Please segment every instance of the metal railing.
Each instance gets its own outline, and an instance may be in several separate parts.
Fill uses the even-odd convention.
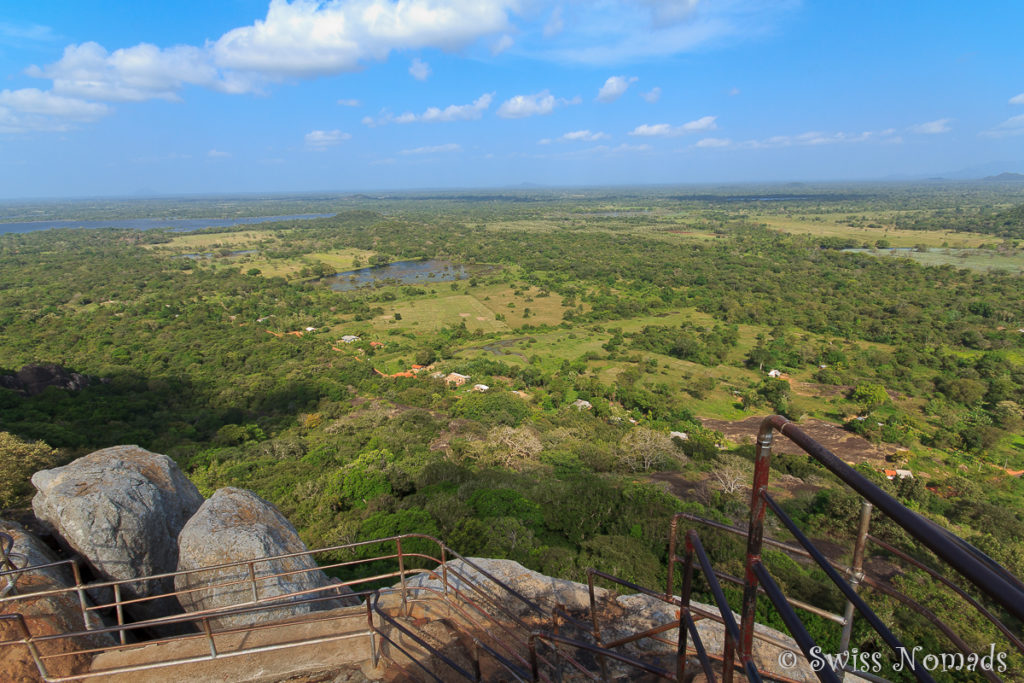
[[[847,648],[855,609],[894,654],[907,652],[903,644],[857,593],[857,583],[862,582],[929,614],[921,605],[863,573],[865,540],[878,541],[866,533],[872,508],[877,508],[958,574],[969,581],[1012,617],[1024,620],[1024,585],[999,565],[971,545],[902,505],[782,416],[771,416],[763,421],[758,433],[747,539],[744,585],[741,612],[741,628],[737,656],[743,666],[751,658],[755,611],[758,593],[765,592],[801,649],[808,662],[825,663],[803,624],[761,560],[762,549],[765,544],[786,545],[764,538],[765,513],[770,510],[796,540],[802,552],[816,563],[847,600],[847,609],[842,621],[844,628],[840,647]],[[836,563],[828,559],[807,537],[768,492],[769,472],[773,434],[777,431],[787,437],[859,495],[864,502],[858,535],[851,567],[845,568],[850,580],[842,576]],[[958,588],[958,594],[987,619],[996,625],[1014,647],[1021,649],[1021,641],[1001,620]],[[827,665],[816,667],[821,681],[840,681],[847,670],[866,675],[850,668],[835,670]],[[921,660],[911,659],[909,669],[918,681],[933,681],[932,676]],[[934,623],[963,652],[968,646],[931,613]],[[728,656],[723,666],[723,678],[730,681],[733,662]],[[1000,680],[992,671],[981,671],[990,680]]]
[[[21,567],[9,536],[0,536],[1,623],[10,624],[19,636],[0,643],[0,647],[26,647],[45,682],[52,683],[249,655],[348,639],[366,639],[374,666],[381,661],[384,642],[405,656],[424,678],[482,680],[482,657],[512,680],[557,681],[565,671],[594,680],[609,680],[609,665],[669,680],[687,681],[699,667],[709,681],[731,682],[738,670],[749,681],[763,680],[754,656],[754,638],[781,648],[794,648],[793,643],[754,629],[758,595],[767,596],[808,662],[817,661],[814,641],[795,610],[805,611],[841,626],[840,652],[848,650],[856,613],[895,651],[905,647],[857,592],[862,584],[926,616],[961,652],[968,653],[969,645],[925,607],[864,570],[865,549],[870,542],[928,574],[992,624],[1023,654],[1022,638],[997,615],[1000,609],[1019,620],[1024,614],[1024,585],[978,550],[905,507],[786,420],[777,416],[764,419],[758,435],[749,520],[746,530],[679,512],[670,522],[667,590],[656,591],[593,569],[588,569],[589,616],[574,615],[561,604],[541,605],[429,535],[410,534],[120,581],[83,583],[77,560],[67,560],[38,567]],[[768,492],[772,440],[775,431],[783,433],[862,497],[862,510],[850,566],[825,557]],[[677,608],[678,617],[639,632],[604,641],[594,580],[614,583]],[[843,616],[786,596],[760,558],[765,545],[816,563],[847,601]],[[200,651],[159,661],[115,666],[99,671],[60,676],[49,673],[56,658],[112,652],[171,642],[203,644]],[[873,508],[878,509],[999,606],[991,610],[954,583],[905,552],[867,533]],[[83,628],[67,633],[34,636],[17,606],[20,599],[74,595]],[[677,554],[680,519],[747,538],[743,578],[714,569],[695,528],[685,532],[683,554]],[[151,601],[183,598],[200,592],[227,589],[242,597],[235,604],[137,621],[126,619],[126,609]],[[317,636],[250,644],[238,636],[281,628],[282,622],[230,626],[232,617],[269,619],[275,610],[291,607],[304,612],[283,624],[337,624]],[[354,572],[381,561],[392,562],[395,568],[345,582],[283,593],[269,588],[270,582],[318,571]],[[430,643],[410,617],[418,607],[432,613],[435,606],[445,613],[437,617],[469,651],[468,658],[453,658]],[[75,585],[19,595],[17,579],[26,571],[70,566]],[[670,667],[622,652],[620,648],[647,639],[657,642],[673,659]],[[109,636],[112,644],[46,653],[49,642],[78,638]],[[722,626],[722,652],[708,651],[696,624],[704,618]],[[796,541],[795,545],[764,536],[765,516],[770,510]],[[840,681],[848,670],[871,680],[885,680],[849,667],[812,667],[821,681]],[[713,609],[691,603],[697,569],[714,599]],[[739,618],[735,616],[719,581],[743,585]],[[140,585],[175,584],[191,587],[138,596],[132,589]],[[280,562],[307,557],[325,563],[308,569],[281,570]],[[192,633],[146,639],[166,627],[192,628]],[[912,661],[912,673],[920,682],[933,680],[921,662]],[[86,592],[93,596],[109,593],[112,597],[90,605]],[[208,583],[190,581],[201,576],[227,575]],[[434,549],[427,551],[409,550],[413,541]],[[676,595],[676,567],[681,568],[681,588]],[[398,580],[393,588],[373,588],[382,582]],[[1001,680],[993,672],[979,672],[991,681]],[[393,544],[394,550],[377,550],[378,544]],[[363,601],[346,608],[338,600]],[[789,680],[774,670],[771,680]],[[677,628],[676,639],[664,637]],[[104,616],[116,623],[103,625]]]

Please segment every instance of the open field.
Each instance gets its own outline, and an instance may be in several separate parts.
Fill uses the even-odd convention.
[[[918,245],[933,247],[974,248],[983,244],[997,242],[993,236],[977,233],[957,232],[950,230],[936,231],[903,230],[887,228],[852,227],[844,223],[837,224],[835,214],[817,216],[809,215],[803,220],[784,216],[754,214],[750,219],[755,222],[763,222],[771,228],[794,234],[805,234],[826,237],[849,238],[872,244],[881,239],[887,240],[894,247],[912,247]]]
[[[404,329],[425,333],[435,331],[444,326],[456,326],[463,322],[469,330],[481,330],[485,332],[504,332],[510,329],[506,324],[495,319],[494,313],[475,297],[463,294],[432,298],[417,298],[385,305],[386,315],[374,318],[373,325],[374,329],[381,331],[391,328]],[[401,316],[401,320],[396,320],[395,312]]]
[[[539,296],[541,290],[535,287],[522,290],[515,290],[504,285],[494,285],[483,287],[472,288],[467,291],[495,314],[503,315],[509,327],[515,328],[525,324],[539,325],[543,324],[556,325],[562,322],[564,309],[562,305],[562,297],[556,293],[549,293],[544,296]],[[529,311],[529,316],[524,315]]]
[[[909,258],[925,265],[940,266],[947,265],[982,272],[997,270],[1003,270],[1009,273],[1024,274],[1024,252],[1019,251],[1004,254],[993,250],[959,249],[940,249],[924,251],[883,251],[871,252],[882,258]]]
[[[279,240],[274,232],[266,230],[247,230],[236,232],[205,232],[180,234],[173,237],[170,242],[149,245],[145,248],[161,251],[167,251],[175,253],[192,253],[208,250],[223,248],[235,250],[254,248],[258,245],[267,243],[276,244]]]
[[[374,252],[356,249],[342,249],[338,250],[315,252],[294,258],[276,259],[266,258],[258,254],[242,256],[232,260],[233,263],[244,264],[244,269],[253,268],[259,269],[264,277],[282,277],[289,279],[300,277],[300,271],[306,267],[312,267],[320,263],[327,264],[333,272],[342,272],[361,267],[366,264]]]

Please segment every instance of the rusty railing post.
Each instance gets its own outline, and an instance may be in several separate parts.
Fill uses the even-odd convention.
[[[248,564],[248,573],[251,586],[252,603],[256,603],[259,601],[254,566],[254,562],[250,561]]]
[[[211,659],[216,659],[218,655],[215,643],[209,621],[209,618],[205,617],[202,620],[203,630],[209,645]]]
[[[399,535],[396,539],[397,556],[399,567],[401,590],[402,616],[408,617],[409,613],[407,595],[407,591],[406,574],[404,566],[404,559],[402,545],[402,539]]]
[[[597,612],[594,579],[594,568],[587,568],[588,585],[591,615],[593,627],[593,635],[595,643],[598,647],[602,647],[599,622],[599,617]],[[606,659],[603,654],[598,656],[598,661],[600,665],[602,674],[602,680],[608,680]]]
[[[126,644],[126,636],[124,626],[123,604],[122,603],[120,585],[119,583],[115,583],[113,587],[117,619],[119,630],[120,641],[122,645]]]
[[[862,499],[861,515],[849,574],[849,582],[852,589],[856,591],[863,577],[863,562],[872,509],[873,505],[867,499]],[[855,608],[853,603],[848,600],[845,607],[843,628],[838,652],[848,652],[851,638]],[[841,682],[845,678],[846,669],[841,669],[837,672]]]
[[[676,513],[671,519],[669,535],[668,572],[665,597],[666,601],[671,601],[674,594],[674,569],[676,558],[677,536],[678,521],[681,513]]]
[[[767,489],[773,437],[774,421],[782,418],[768,417],[761,424],[757,438],[754,477],[751,495],[750,516],[745,568],[745,581],[741,614],[739,653],[741,662],[746,663],[752,659],[752,646],[758,590],[758,578],[754,571],[754,564],[760,561],[762,546],[766,505],[763,495]]]
[[[371,601],[376,599],[378,594],[376,591],[372,594],[367,596],[365,600],[369,633],[371,657],[373,663],[373,667],[377,668],[379,661],[378,651],[376,645],[376,641],[375,637],[376,629],[373,623]]]
[[[692,587],[694,549],[689,535],[686,537],[686,550],[684,562],[683,587],[680,594],[681,598],[680,617],[678,631],[677,656],[677,681],[683,681],[686,667],[686,654],[689,624],[691,619],[690,610]],[[678,559],[671,555],[670,561],[673,565]]]
[[[89,612],[84,588],[81,577],[81,572],[79,567],[77,558],[71,559],[71,567],[80,609],[82,616],[84,628],[87,630],[93,630],[92,616]],[[102,627],[102,622],[99,626]]]
[[[530,658],[531,674],[531,679],[533,683],[537,683],[540,681],[539,670],[539,665],[536,648],[536,640],[539,636],[539,632],[535,632],[531,633],[528,639],[528,645]]]

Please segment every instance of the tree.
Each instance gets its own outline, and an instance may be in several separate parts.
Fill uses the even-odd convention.
[[[868,411],[885,404],[889,402],[889,396],[886,390],[882,385],[875,383],[860,383],[852,391],[850,395],[850,399],[857,403],[864,411]]]
[[[498,426],[488,432],[486,443],[487,447],[487,459],[493,459],[505,467],[516,470],[522,470],[535,461],[542,450],[543,446],[536,431],[524,425],[515,428],[508,426]]]
[[[674,443],[666,434],[639,425],[623,436],[619,443],[617,460],[619,465],[632,472],[642,471],[646,472],[663,465],[669,461],[673,456],[681,460],[685,460],[684,456],[678,452]]]
[[[24,441],[7,432],[0,432],[0,508],[8,508],[26,503],[32,490],[29,480],[32,474],[39,470],[57,466],[59,459],[59,453],[42,441],[32,442]]]

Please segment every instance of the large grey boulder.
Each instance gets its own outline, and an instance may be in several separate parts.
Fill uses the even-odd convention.
[[[271,504],[250,491],[230,487],[217,490],[185,525],[178,539],[179,552],[178,571],[190,573],[176,575],[175,586],[182,593],[178,599],[187,612],[230,608],[255,604],[248,561],[281,555],[306,552],[307,548],[286,518]],[[300,600],[352,592],[331,582],[309,554],[270,561],[263,560],[252,563],[257,600],[274,608],[212,618],[211,625],[217,628],[232,628],[305,614],[315,609],[331,609],[347,604],[332,599],[313,604],[294,604]],[[191,571],[235,562],[242,564],[203,571]]]
[[[72,574],[67,565],[44,566],[59,563],[59,557],[38,538],[26,530],[23,526],[16,522],[0,519],[0,532],[11,538],[12,546],[9,559],[18,570],[27,567],[46,567],[32,571],[40,579],[30,583],[34,586],[39,586],[45,582],[54,586],[66,585],[72,582]],[[0,593],[24,593],[24,587],[19,587],[18,582],[28,573],[13,575],[0,582]]]
[[[489,595],[500,601],[504,610],[521,617],[538,615],[531,605],[517,597],[521,596],[546,611],[560,605],[571,611],[589,610],[590,603],[588,586],[574,581],[547,576],[526,568],[517,562],[510,560],[482,558],[456,559],[447,563],[449,586],[472,598],[477,594],[473,586],[481,588]],[[427,573],[418,573],[407,580],[407,588],[441,590],[441,582]],[[595,598],[599,601],[606,601],[610,593],[605,588],[595,587]],[[439,579],[442,573],[439,567],[435,572]],[[514,593],[507,590],[501,586],[509,587]]]
[[[32,567],[55,563],[58,559],[41,541],[15,522],[0,520],[0,530],[14,541],[9,556],[15,567],[22,569],[12,587],[6,579],[0,585],[5,591],[5,599],[0,605],[0,615],[20,614],[28,631],[35,637],[81,632],[89,628],[100,628],[104,625],[93,611],[84,618],[77,592],[72,591],[54,592],[71,587],[71,573],[54,567],[37,570]],[[114,646],[114,640],[108,633],[83,635],[36,642],[41,655],[46,658],[47,673],[51,676],[68,676],[87,672],[95,649]],[[8,643],[0,648],[0,679],[14,683],[26,683],[40,680],[38,669],[27,647],[20,642],[26,635],[18,620],[0,620],[0,642]]]
[[[53,527],[60,539],[87,561],[99,577],[106,580],[127,580],[174,571],[177,563],[177,536],[185,523],[203,502],[201,494],[169,457],[134,446],[117,446],[93,452],[63,467],[37,472],[31,479],[38,492],[32,502],[36,516]],[[156,618],[178,610],[172,598],[127,605],[128,614],[136,619]],[[154,581],[139,581],[124,585],[122,597],[128,599],[173,591],[173,582],[167,578]]]

